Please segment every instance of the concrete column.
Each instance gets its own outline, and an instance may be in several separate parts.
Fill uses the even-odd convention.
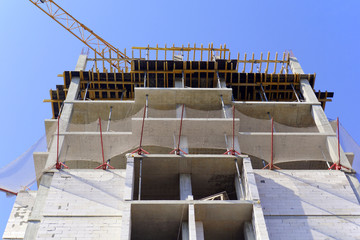
[[[130,157],[132,156],[129,154],[127,155],[126,172],[125,180],[124,193],[124,198],[125,202],[127,199],[128,201],[133,200],[134,181],[134,157]]]
[[[182,225],[182,240],[189,240],[189,227],[187,222],[183,222]]]
[[[235,182],[235,187],[237,198],[237,200],[245,199],[245,196],[243,196],[243,192],[241,188],[242,188],[241,183],[239,179],[239,177],[237,173],[236,172],[234,180]]]
[[[177,79],[173,80],[175,81],[175,88],[184,88],[185,83],[184,74],[183,72],[182,74],[182,78],[181,79]]]
[[[219,74],[220,73],[216,72],[218,81],[217,88],[226,88],[226,83],[225,79],[221,79],[219,76]]]
[[[79,93],[80,85],[80,77],[73,77],[70,84],[66,99],[63,104],[62,110],[59,127],[59,131],[62,132],[68,131],[67,130],[72,117],[73,105],[72,101],[76,100]],[[50,168],[56,163],[57,155],[57,139],[56,141],[57,136],[54,136],[52,143],[49,149],[49,154],[46,162],[45,169]],[[86,67],[87,55],[80,55],[77,63],[75,69],[75,71],[85,70]],[[59,155],[61,155],[61,151],[63,144],[64,140],[64,136],[59,135]]]
[[[191,178],[191,174],[181,174],[179,175],[180,191],[180,200],[193,200],[192,191]],[[184,240],[188,240],[189,238],[189,224],[185,222],[183,222],[182,225],[182,239]]]
[[[204,240],[204,234],[203,223],[201,221],[197,221],[195,222],[196,230],[196,239],[199,240]]]
[[[270,239],[269,236],[267,229],[263,211],[261,205],[262,204],[256,203],[253,204],[252,224],[254,230],[254,234],[256,238],[256,240],[268,240]]]
[[[45,173],[41,179],[39,188],[37,193],[37,197],[34,205],[33,210],[29,218],[29,223],[25,233],[25,239],[35,239],[36,237],[39,226],[42,216],[42,211],[45,204],[48,193],[52,179],[53,173]],[[76,100],[79,90],[80,78],[74,77],[71,82],[69,88],[66,100],[64,102],[59,129],[60,132],[64,132],[67,131],[71,117],[73,108],[73,104],[68,102]],[[45,169],[50,169],[55,165],[57,157],[57,136],[55,135],[51,144],[48,151],[49,152],[46,163]],[[86,66],[87,56],[85,55],[80,55],[78,61],[76,65],[75,70],[76,71],[84,70]],[[64,136],[59,136],[59,152],[60,154],[64,140]]]
[[[126,240],[130,240],[131,238],[131,204],[125,202],[123,205],[122,215],[121,224],[121,235],[119,239]]]
[[[183,104],[176,104],[176,118],[181,118],[182,112],[182,108]],[[184,111],[183,118],[186,118],[186,106],[184,106]]]
[[[256,201],[256,202],[260,200],[259,194],[255,178],[255,175],[252,167],[250,158],[248,157],[244,158],[243,159],[243,165],[242,174],[243,178],[244,190],[245,198],[249,200]]]
[[[204,240],[204,236],[203,223],[200,221],[195,221],[195,213],[194,204],[189,204],[189,211],[188,222],[189,236],[189,240]]]
[[[195,215],[194,204],[189,204],[188,216],[188,220],[189,236],[189,240],[197,240],[196,230]]]
[[[121,231],[121,235],[120,239],[129,240],[131,239],[131,202],[127,202],[133,200],[134,178],[134,157],[132,157],[130,153],[126,155],[127,160],[126,167],[126,171],[124,187],[124,193],[123,197],[125,202],[123,204]]]
[[[315,103],[312,106],[311,112],[314,120],[320,133],[335,134],[335,133],[330,124],[325,113],[322,108],[308,80],[306,79],[300,79],[300,89],[305,101],[308,102]],[[331,159],[333,163],[338,162],[339,159],[338,154],[338,142],[336,136],[327,136],[327,148],[329,152]],[[290,65],[291,69],[294,74],[305,74],[301,67],[298,61],[295,57],[290,57]],[[341,165],[346,167],[351,168],[351,166],[342,148],[340,148],[340,153]]]
[[[180,200],[188,200],[193,198],[192,195],[191,175],[192,174],[180,174]]]
[[[233,136],[231,135],[227,135],[225,136],[226,138],[226,144],[227,150],[231,149],[233,145]],[[241,153],[241,151],[238,138],[236,135],[236,128],[235,131],[234,146],[234,150],[240,153]]]
[[[28,219],[28,225],[25,232],[24,239],[36,239],[37,233],[40,226],[40,224],[42,217],[42,212],[45,205],[48,194],[51,184],[54,173],[44,173],[44,175],[42,176],[40,184],[37,193],[34,205],[31,213]]]
[[[244,225],[244,236],[245,240],[254,240],[256,239],[255,236],[252,224],[251,222],[245,222]]]
[[[188,149],[188,140],[186,136],[181,136],[180,139],[180,149],[187,153],[189,152]],[[177,104],[176,107],[176,118],[177,118],[181,119],[182,111],[182,104]],[[177,143],[178,139],[176,136],[174,139],[174,148],[178,147],[177,146]],[[183,119],[184,118],[186,118],[186,107],[184,107]]]

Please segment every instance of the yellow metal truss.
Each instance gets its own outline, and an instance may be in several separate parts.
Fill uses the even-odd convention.
[[[110,66],[114,67],[120,71],[121,65],[123,63],[130,63],[126,54],[120,51],[112,45],[106,41],[72,16],[52,0],[28,0],[32,3],[46,14],[73,35],[81,41],[88,47],[95,52],[95,59],[97,55],[109,62]],[[117,59],[115,61],[112,57]]]

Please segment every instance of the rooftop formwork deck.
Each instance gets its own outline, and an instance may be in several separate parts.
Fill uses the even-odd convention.
[[[207,48],[188,47],[154,48],[149,47],[143,48],[132,48],[139,51],[138,58],[133,57],[127,60],[123,69],[115,68],[110,65],[108,70],[105,66],[105,59],[89,58],[88,61],[94,61],[93,67],[87,71],[65,71],[62,75],[65,84],[56,86],[56,90],[50,90],[50,100],[44,100],[52,103],[53,118],[56,118],[67,93],[72,78],[80,77],[80,89],[79,100],[133,100],[135,96],[135,87],[154,88],[173,88],[178,87],[177,82],[184,88],[213,88],[224,87],[233,89],[233,101],[303,101],[303,97],[300,91],[300,79],[307,79],[314,89],[316,74],[292,74],[289,68],[289,53],[283,55],[282,59],[277,59],[279,54],[275,54],[275,59],[270,59],[270,52],[267,56],[267,59],[263,59],[263,54],[260,55],[260,59],[255,59],[253,54],[251,59],[247,59],[246,53],[243,60],[238,53],[238,59],[231,59],[229,50],[220,46],[217,50],[211,46]],[[328,101],[333,97],[333,92],[326,92],[316,91],[316,95],[323,108]],[[150,60],[150,51],[156,51],[156,59]],[[171,60],[167,60],[167,52],[173,53]],[[101,72],[98,67],[99,61],[103,63]],[[140,52],[147,51],[145,60]],[[164,59],[159,59],[159,55],[161,55]],[[120,62],[120,58],[113,60]],[[181,55],[176,55],[177,50]],[[159,52],[163,52],[162,56]]]

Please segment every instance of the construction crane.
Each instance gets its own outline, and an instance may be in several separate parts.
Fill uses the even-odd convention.
[[[124,67],[119,64],[125,63],[125,70],[127,71],[126,63],[130,63],[129,59],[126,54],[120,51],[112,45],[106,41],[72,16],[52,0],[28,0],[68,31],[81,41],[95,53],[95,60],[97,55],[105,60],[113,67],[120,71],[122,67]]]

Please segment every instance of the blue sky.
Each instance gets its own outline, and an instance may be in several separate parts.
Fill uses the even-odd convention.
[[[216,47],[225,42],[233,53],[254,53],[257,57],[262,52],[270,51],[273,57],[276,51],[281,52],[291,49],[299,60],[305,73],[317,73],[315,89],[334,91],[335,95],[332,103],[327,103],[326,114],[331,118],[340,117],[340,121],[359,144],[360,132],[357,124],[359,115],[358,111],[360,82],[357,77],[360,49],[359,45],[360,1],[337,1],[333,0],[321,1],[210,1],[127,1],[105,0],[101,1],[89,0],[62,0],[57,3],[86,25],[113,45],[121,49],[136,46],[173,44],[207,44],[212,41]],[[62,84],[62,79],[56,76],[66,70],[73,70],[83,45],[76,39],[28,1],[14,0],[10,1],[0,0],[0,81],[1,87],[0,102],[2,134],[0,149],[1,155],[0,168],[20,155],[44,134],[44,119],[51,117],[51,106],[47,103],[42,103],[43,99],[49,99],[49,89],[54,88],[56,84]],[[3,232],[13,204],[13,198],[5,198],[5,194],[0,194],[0,233]]]

